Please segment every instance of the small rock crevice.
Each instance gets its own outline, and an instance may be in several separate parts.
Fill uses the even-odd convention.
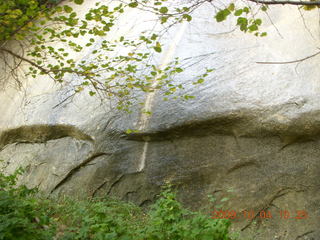
[[[256,160],[250,159],[252,160],[244,161],[246,162],[241,162],[237,163],[227,171],[227,174],[229,174],[236,170],[241,168],[246,167],[252,166],[259,167],[259,165]]]
[[[105,180],[100,184],[99,185],[92,193],[91,196],[92,198],[96,196],[96,195],[99,191],[101,189],[109,182],[110,182],[110,179],[107,179]],[[115,185],[124,177],[124,174],[120,174],[114,182],[112,183],[107,192],[107,194],[108,196],[114,186]]]
[[[298,236],[297,236],[295,240],[302,239],[306,239],[304,237],[310,234],[316,232],[313,230],[306,232]]]

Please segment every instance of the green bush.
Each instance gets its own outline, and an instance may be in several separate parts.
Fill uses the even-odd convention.
[[[168,239],[173,240],[181,240],[179,239],[188,240],[226,240],[230,239],[228,235],[228,229],[230,225],[230,221],[226,220],[211,219],[207,216],[202,214],[189,211],[183,208],[181,204],[176,199],[176,195],[172,192],[170,187],[167,187],[161,194],[161,198],[159,198],[153,206],[149,214],[149,224],[143,230],[143,239],[158,240]]]
[[[42,207],[39,200],[35,196],[36,190],[26,188],[25,186],[15,187],[17,175],[21,173],[20,169],[13,174],[14,175],[6,176],[0,173],[0,240],[29,240],[52,239],[54,232],[54,226],[49,230],[50,219],[46,212],[46,209]]]
[[[224,220],[213,220],[209,216],[187,210],[176,200],[176,196],[169,186],[164,189],[159,198],[146,214],[138,207],[133,204],[107,198],[99,199],[81,200],[77,200],[69,198],[59,199],[44,199],[35,189],[29,189],[24,186],[15,187],[17,176],[22,172],[19,170],[12,175],[6,176],[0,173],[0,240],[26,240],[30,239],[34,240],[88,240],[92,239],[99,240],[212,240],[230,240],[228,230],[231,222]]]

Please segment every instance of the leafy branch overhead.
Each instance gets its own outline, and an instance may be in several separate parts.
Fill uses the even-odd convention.
[[[6,57],[11,56],[14,60],[13,64],[6,62],[11,69],[11,74],[18,70],[17,64],[25,63],[29,64],[29,75],[35,78],[39,75],[48,75],[57,82],[64,82],[68,74],[77,76],[78,81],[75,86],[75,92],[79,92],[89,88],[88,94],[93,95],[98,93],[104,96],[116,98],[120,109],[127,109],[131,104],[133,89],[145,92],[150,92],[163,88],[166,96],[172,94],[176,89],[183,88],[181,84],[177,85],[173,84],[173,76],[182,72],[178,60],[173,61],[162,69],[150,60],[153,55],[162,52],[161,36],[155,32],[147,32],[135,39],[126,39],[125,35],[112,40],[112,32],[119,18],[127,9],[139,6],[132,2],[119,4],[113,7],[97,2],[94,8],[88,10],[84,16],[78,16],[78,12],[63,0],[63,4],[57,4],[62,1],[10,0],[12,1],[0,1],[0,9],[5,13],[0,16],[1,29],[0,50]],[[186,19],[191,20],[185,14],[193,9],[180,10],[174,14],[170,14],[167,7],[161,6],[155,13],[163,24],[172,17],[171,22],[180,22]],[[88,56],[79,61],[74,59],[75,53],[79,55],[89,48],[93,49]],[[10,50],[8,43],[13,41],[19,44],[20,50]],[[83,4],[84,0],[72,0],[77,4]],[[158,5],[163,1],[159,1],[154,4]],[[121,48],[121,54],[116,54]],[[20,83],[18,77],[16,82]],[[148,8],[142,3],[144,8]],[[198,78],[202,77],[202,73]]]
[[[118,108],[127,110],[132,102],[133,92],[139,91],[146,92],[151,92],[162,89],[166,95],[171,95],[178,89],[182,89],[183,85],[174,83],[174,76],[184,71],[178,58],[165,66],[159,67],[152,59],[153,55],[162,53],[164,47],[161,41],[162,34],[171,27],[184,21],[192,21],[192,12],[204,4],[211,4],[216,11],[218,7],[210,0],[195,0],[182,4],[171,4],[166,0],[152,0],[128,1],[120,0],[117,5],[106,5],[99,1],[83,15],[79,16],[77,11],[73,9],[74,4],[79,5],[83,4],[85,0],[0,0],[0,50],[7,74],[2,79],[3,85],[7,82],[9,76],[14,78],[20,86],[19,76],[20,66],[28,64],[29,75],[35,78],[40,75],[48,76],[57,82],[66,82],[67,76],[72,75],[76,76],[77,82],[73,86],[76,93],[86,89],[90,95],[100,94],[102,96],[118,99]],[[113,39],[115,27],[119,19],[129,9],[134,8],[153,13],[158,19],[163,31],[151,31],[143,33],[135,39],[128,39],[125,35]],[[258,36],[266,36],[267,32],[259,32],[263,20],[252,15],[250,6],[238,7],[232,2],[227,8],[218,10],[214,16],[217,22],[221,22],[233,15],[237,20],[237,25],[241,31],[252,33]],[[191,77],[195,84],[202,83],[213,69],[207,69],[198,75]],[[279,3],[276,1],[247,0],[260,4],[260,11],[268,11],[267,5]],[[307,10],[319,5],[318,1],[308,2],[301,1],[299,5],[305,4]],[[75,60],[75,56],[80,56],[88,52],[91,48],[89,56],[84,56],[79,60]],[[282,2],[282,4],[296,4],[296,2]],[[184,95],[185,100],[192,96]],[[11,49],[12,43],[17,47]]]

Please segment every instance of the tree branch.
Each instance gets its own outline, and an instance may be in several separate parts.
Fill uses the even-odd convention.
[[[307,6],[320,6],[320,1],[299,1],[281,0],[262,0],[246,0],[249,1],[254,2],[259,4],[270,5],[290,5]]]
[[[78,74],[78,75],[87,77],[90,75],[87,73],[75,70],[67,69],[46,69],[40,65],[39,65],[32,61],[20,55],[15,53],[8,49],[0,47],[0,51],[5,52],[13,56],[14,57],[26,62],[33,66],[37,68],[42,72],[49,75],[51,73],[65,72]]]
[[[297,63],[302,62],[306,60],[316,56],[320,54],[320,51],[312,55],[308,56],[304,58],[291,61],[277,62],[255,62],[258,64],[286,64]]]
[[[37,68],[43,72],[47,74],[49,74],[49,71],[41,66],[24,57],[17,54],[13,52],[12,51],[5,48],[0,48],[0,51],[2,51],[7,53],[15,57],[16,58],[17,58],[24,61]]]
[[[116,92],[110,90],[110,88],[113,86],[105,86],[104,84],[100,83],[105,88],[101,88],[97,86],[97,83],[100,81],[90,78],[90,73],[88,73],[80,71],[68,69],[45,69],[45,68],[26,58],[20,55],[15,53],[8,49],[0,47],[0,51],[7,53],[20,60],[28,63],[38,69],[42,72],[50,76],[50,72],[51,73],[55,74],[59,72],[64,72],[76,74],[79,76],[85,77],[86,80],[90,81],[90,82],[95,90],[98,92],[98,90],[101,90],[112,94],[116,96],[118,96],[120,95]],[[20,62],[19,65],[21,64]]]

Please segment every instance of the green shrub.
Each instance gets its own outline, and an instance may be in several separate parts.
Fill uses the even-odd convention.
[[[224,220],[213,220],[209,216],[187,210],[176,200],[176,196],[169,186],[164,189],[159,198],[146,214],[138,207],[133,204],[107,198],[100,199],[78,200],[69,198],[59,199],[44,199],[35,189],[29,189],[24,186],[16,187],[16,180],[21,171],[19,170],[12,175],[6,176],[0,173],[0,240],[30,240],[92,240],[204,240],[230,240],[228,230],[231,222]]]
[[[39,200],[34,195],[37,190],[25,188],[25,186],[15,187],[17,175],[22,172],[19,168],[13,175],[7,176],[0,174],[0,240],[29,240],[52,239],[55,228],[49,229],[50,219],[45,210],[40,204]]]
[[[207,216],[202,214],[189,211],[183,208],[181,204],[176,199],[176,194],[172,192],[169,185],[161,194],[161,198],[159,198],[153,206],[149,214],[149,224],[143,230],[143,239],[158,240],[170,239],[171,240],[226,240],[230,239],[228,232],[230,221],[226,220],[211,219]]]

